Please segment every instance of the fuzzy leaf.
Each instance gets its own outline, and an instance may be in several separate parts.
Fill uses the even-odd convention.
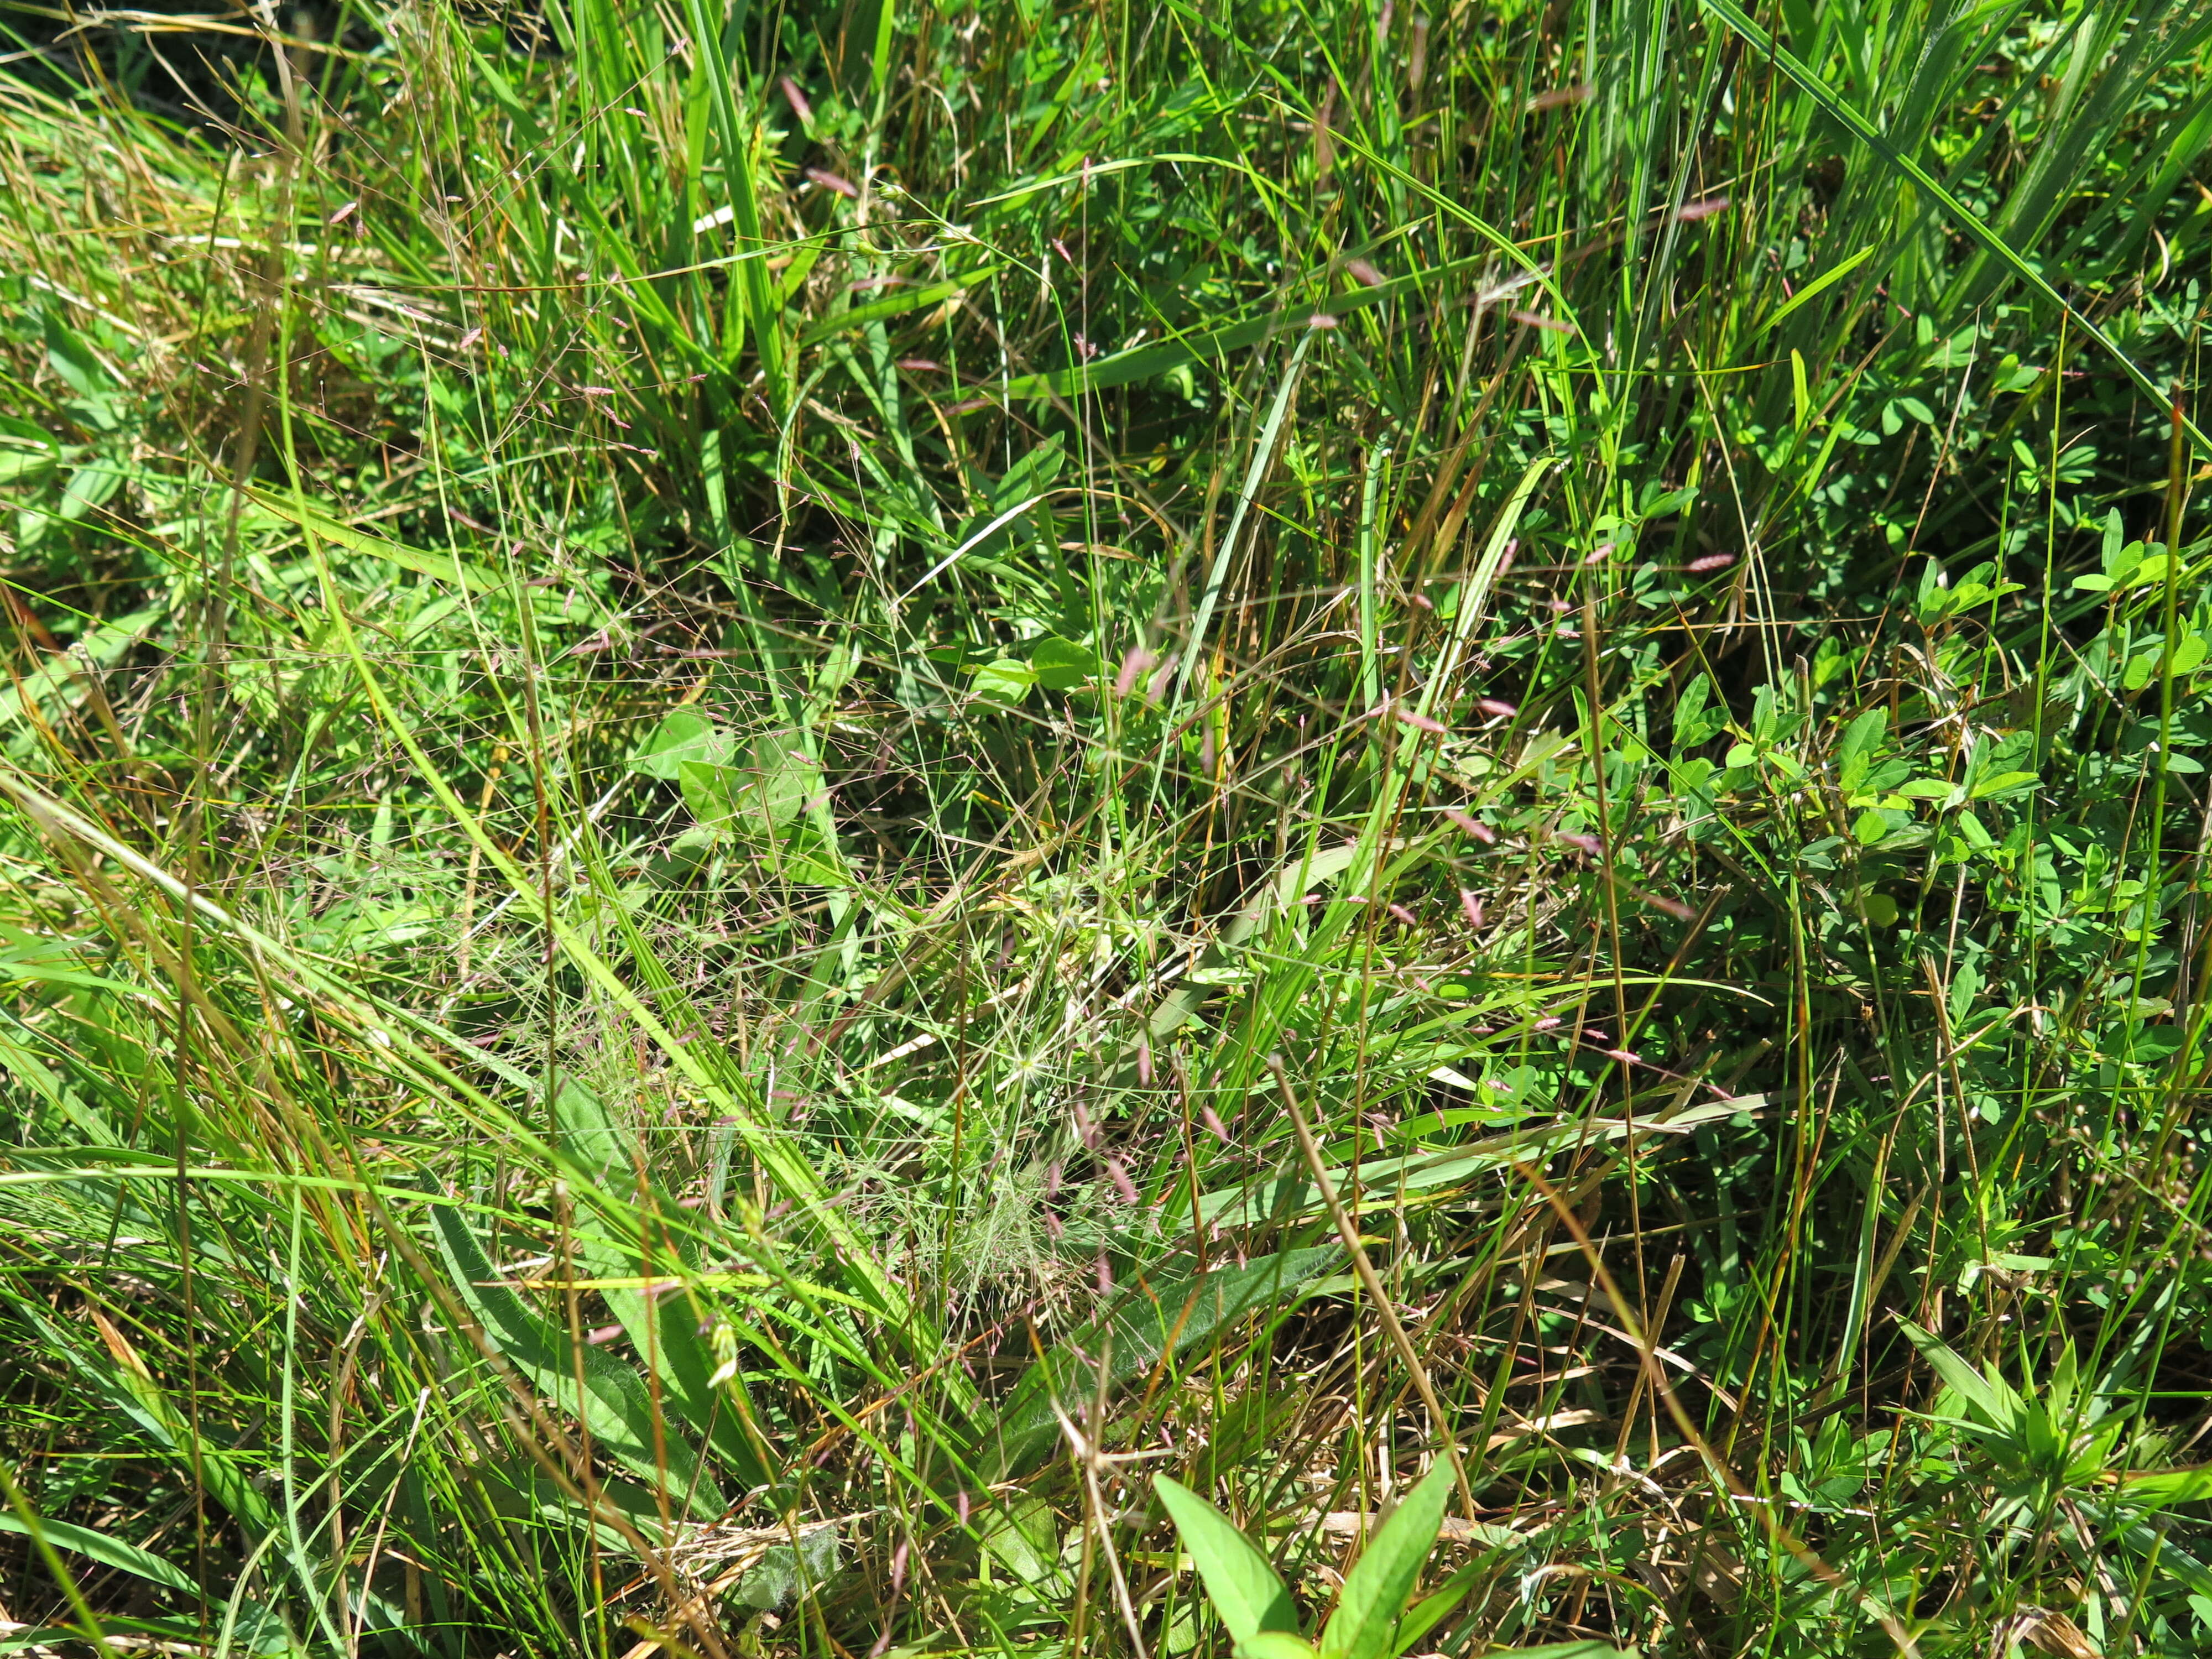
[[[1441,1459],[1401,1503],[1346,1577],[1336,1607],[1322,1634],[1319,1650],[1322,1659],[1382,1659],[1394,1650],[1394,1637],[1402,1612],[1437,1537],[1438,1527],[1454,1486],[1449,1462]]]
[[[1288,1592],[1265,1556],[1219,1511],[1202,1498],[1164,1474],[1154,1480],[1157,1490],[1200,1574],[1216,1611],[1242,1650],[1261,1632],[1297,1632],[1297,1616]],[[1291,1656],[1255,1650],[1255,1659],[1291,1659]]]

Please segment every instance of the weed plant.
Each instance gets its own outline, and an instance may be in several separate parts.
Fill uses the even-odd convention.
[[[2212,545],[2191,498],[2212,451],[2194,416],[2212,246],[2212,8],[2167,0],[1115,5],[392,3],[212,17],[10,6],[0,84],[0,465],[8,690],[0,702],[0,1647],[10,1651],[732,1659],[1231,1652],[1158,1492],[1255,1540],[1280,1642],[1353,1587],[1324,1650],[1753,1655],[2198,1655],[2212,1642],[2204,1059]],[[1354,1565],[1385,1514],[1440,1468],[1425,1624],[1396,1624],[1423,1540]]]

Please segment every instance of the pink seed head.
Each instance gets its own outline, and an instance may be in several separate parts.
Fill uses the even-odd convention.
[[[1104,1160],[1106,1170],[1123,1203],[1133,1206],[1140,1202],[1140,1197],[1127,1170],[1119,1159],[1109,1155]]]
[[[1129,695],[1146,670],[1154,665],[1158,659],[1153,653],[1140,647],[1133,647],[1125,654],[1115,686],[1115,696],[1124,698]]]
[[[1529,97],[1526,107],[1528,112],[1534,113],[1582,102],[1589,97],[1593,90],[1591,83],[1584,82],[1545,91]]]

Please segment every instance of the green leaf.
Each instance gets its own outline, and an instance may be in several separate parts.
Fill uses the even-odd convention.
[[[1673,713],[1673,735],[1677,751],[1686,751],[1704,744],[1717,731],[1723,717],[1723,711],[1707,712],[1712,683],[1709,675],[1701,672],[1691,680],[1677,700]]]
[[[195,1582],[178,1567],[130,1542],[82,1527],[41,1518],[37,1523],[36,1534],[57,1549],[71,1551],[108,1567],[191,1595],[198,1594]],[[14,1513],[0,1512],[0,1532],[33,1535],[32,1528]]]
[[[1978,781],[1971,793],[1972,799],[1982,799],[2010,795],[2033,787],[2039,782],[2039,775],[2033,772],[2015,770],[1995,775]]]
[[[295,495],[247,485],[247,494],[257,506],[300,529],[313,538],[480,592],[506,591],[507,583],[498,574],[447,556],[416,549],[354,528]]]
[[[1265,1556],[1222,1513],[1197,1494],[1164,1474],[1154,1478],[1157,1490],[1200,1574],[1215,1610],[1241,1650],[1261,1632],[1296,1632],[1298,1622],[1289,1593]],[[1255,1659],[1293,1659],[1293,1656],[1267,1653]]]
[[[1316,1650],[1312,1644],[1301,1637],[1281,1631],[1260,1631],[1234,1646],[1235,1659],[1312,1659]]]
[[[115,381],[92,347],[59,319],[50,314],[44,319],[47,361],[57,374],[81,397],[89,399],[106,398],[116,391]]]
[[[838,334],[876,322],[934,307],[959,297],[989,281],[1002,268],[994,263],[956,278],[907,289],[816,319],[799,330],[798,344],[804,349]]]
[[[720,830],[738,811],[733,795],[734,769],[727,766],[685,758],[677,763],[677,774],[685,805],[695,821],[706,829]]]
[[[1491,1573],[1506,1547],[1494,1546],[1477,1559],[1466,1564],[1440,1588],[1410,1608],[1396,1624],[1392,1651],[1396,1655],[1407,1654],[1455,1609],[1468,1593]]]
[[[1038,641],[1032,650],[1030,662],[1036,683],[1048,690],[1060,692],[1072,690],[1097,678],[1103,670],[1098,655],[1085,647],[1052,636]]]
[[[681,764],[688,761],[726,766],[734,752],[734,739],[719,729],[708,716],[693,708],[678,708],[667,714],[650,738],[634,752],[629,762],[631,770],[665,781],[678,781]]]
[[[530,1310],[498,1273],[459,1208],[437,1204],[428,1207],[452,1285],[477,1319],[486,1338],[544,1395],[584,1420],[598,1446],[651,1486],[665,1481],[667,1496],[680,1514],[689,1503],[702,1512],[719,1511],[725,1499],[684,1439],[663,1425],[657,1436],[653,1401],[641,1376],[599,1347],[572,1346],[566,1333]]]
[[[1340,1261],[1342,1251],[1334,1245],[1297,1249],[1177,1279],[1149,1277],[1107,1316],[1076,1328],[1022,1376],[1000,1406],[994,1428],[999,1442],[994,1476],[1002,1480],[1029,1467],[1059,1435],[1053,1401],[1090,1398],[1096,1387],[1096,1363],[1088,1358],[1109,1346],[1115,1381],[1150,1370],[1164,1354],[1178,1353],[1207,1339],[1231,1321],[1292,1301],[1298,1289]]]
[[[1853,787],[1853,769],[1856,763],[1863,775],[1865,766],[1878,750],[1887,728],[1888,714],[1887,708],[1877,707],[1866,710],[1854,719],[1845,731],[1836,751],[1836,763],[1843,787],[1848,790]]]
[[[1012,704],[1022,702],[1038,678],[1030,665],[1015,659],[1002,658],[984,665],[975,672],[974,684],[976,695],[988,700]]]
[[[690,1425],[726,1469],[748,1486],[764,1485],[775,1477],[747,1436],[731,1396],[745,1399],[744,1382],[732,1378],[719,1385],[713,1380],[719,1361],[702,1328],[707,1310],[696,1292],[677,1289],[672,1282],[696,1267],[691,1249],[680,1234],[668,1239],[650,1261],[641,1257],[636,1218],[603,1208],[588,1191],[578,1205],[574,1228],[577,1266],[598,1279],[634,1279],[639,1288],[605,1288],[599,1292],[627,1333],[631,1351],[649,1366],[671,1416]],[[648,1156],[636,1133],[611,1113],[596,1091],[564,1079],[559,1092],[556,1118],[560,1146],[595,1186],[619,1192],[630,1187],[635,1171]],[[657,1514],[658,1501],[647,1493],[640,1513]],[[643,1288],[654,1277],[663,1281],[657,1291]]]
[[[1768,329],[1778,325],[1789,316],[1855,270],[1875,252],[1874,246],[1868,246],[1829,268],[1798,290],[1778,310],[1764,326]]]
[[[1053,1594],[1065,1593],[1068,1587],[1068,1574],[1059,1559],[1057,1530],[1051,1510],[1041,1498],[1016,1494],[979,1521],[983,1551],[1018,1583]]]
[[[821,769],[805,752],[773,736],[755,739],[744,758],[745,763],[733,769],[731,793],[738,810],[750,824],[781,832],[794,825],[823,786]]]
[[[2018,1418],[2021,1399],[2008,1385],[1984,1375],[1933,1334],[1909,1321],[1899,1319],[1898,1322],[1908,1339],[1942,1380],[1989,1428],[2009,1428]]]
[[[1382,1659],[1393,1651],[1395,1629],[1425,1561],[1436,1543],[1439,1525],[1454,1486],[1449,1462],[1440,1458],[1425,1478],[1405,1497],[1346,1577],[1334,1611],[1321,1637],[1321,1659]]]

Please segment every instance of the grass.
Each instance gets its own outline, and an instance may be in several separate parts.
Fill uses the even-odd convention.
[[[2193,412],[2212,230],[2212,10],[2170,3],[1247,7],[452,7],[217,18],[11,9],[0,82],[0,451],[10,696],[0,698],[0,1645],[8,1650],[832,1658],[1230,1652],[1152,1480],[1180,1481],[1255,1538],[1311,1625],[1395,1500],[1439,1465],[1457,1471],[1428,1582],[1464,1592],[1419,1642],[1450,1656],[1573,1642],[1655,1655],[2195,1655],[2212,1638],[2204,1070],[2210,564],[2192,493],[2212,453]]]

